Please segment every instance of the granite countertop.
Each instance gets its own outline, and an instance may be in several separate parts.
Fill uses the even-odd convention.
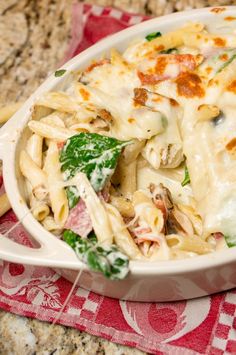
[[[50,72],[54,71],[62,59],[70,38],[71,10],[72,0],[0,0],[0,106],[9,102],[22,101],[31,94]],[[0,310],[0,355],[15,354],[36,355],[59,354],[57,355],[78,354],[137,355],[146,354],[141,351],[112,343],[101,338],[96,337],[80,331],[62,326],[54,325],[53,334],[48,341],[47,336],[50,325],[39,321],[17,316]],[[93,0],[89,2],[104,6],[114,6],[128,11],[158,16],[164,14],[198,7],[226,5],[234,4],[235,1],[219,0],[110,0]]]

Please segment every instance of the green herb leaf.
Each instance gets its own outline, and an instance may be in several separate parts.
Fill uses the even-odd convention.
[[[55,77],[60,77],[64,75],[66,71],[65,69],[61,69],[56,71],[55,70],[55,74],[54,72]]]
[[[96,245],[97,241],[95,234],[92,231],[86,240],[82,238],[71,230],[66,230],[63,234],[63,238],[65,242],[71,246],[74,250],[79,259],[88,265],[91,270],[103,273],[104,276],[112,280],[117,280],[125,278],[129,271],[129,262],[128,257],[119,251],[116,245],[106,246]]]
[[[236,58],[236,54],[233,54],[229,59],[229,60],[224,63],[217,71],[216,74],[219,73],[226,67]]]
[[[154,32],[149,34],[144,38],[148,41],[151,41],[156,38],[162,36],[161,32]]]
[[[178,49],[176,48],[170,48],[166,50],[163,50],[159,53],[164,54],[177,54],[178,53]]]
[[[183,187],[188,184],[190,183],[190,178],[187,166],[185,166],[185,174],[184,179],[181,183],[181,184]]]
[[[234,236],[232,236],[224,235],[225,240],[228,247],[230,248],[236,246],[236,235]]]
[[[71,209],[76,206],[79,201],[79,197],[80,199],[77,188],[74,186],[70,186],[66,188],[66,191],[69,207]]]
[[[64,173],[67,180],[75,176],[77,172],[81,172],[85,173],[89,180],[95,191],[100,191],[105,185],[107,180],[114,172],[118,158],[123,148],[131,142],[120,141],[114,138],[104,136],[94,133],[81,133],[68,139],[66,144],[62,149],[60,155],[61,168]]]

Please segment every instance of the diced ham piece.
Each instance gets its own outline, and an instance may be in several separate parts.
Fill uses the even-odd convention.
[[[84,238],[86,238],[88,235],[92,230],[92,222],[85,204],[81,197],[78,203],[75,207],[71,209],[67,220],[65,224],[65,229],[70,229],[75,233]]]

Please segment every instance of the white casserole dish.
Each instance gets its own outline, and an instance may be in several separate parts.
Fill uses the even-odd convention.
[[[2,236],[0,240],[0,258],[11,262],[52,267],[73,283],[80,269],[83,269],[79,282],[80,286],[106,296],[134,301],[169,301],[193,298],[202,296],[229,289],[236,285],[236,249],[232,248],[225,251],[220,251],[190,259],[165,261],[148,263],[130,261],[130,272],[127,278],[121,281],[110,281],[100,274],[89,271],[87,267],[78,260],[73,250],[65,243],[44,229],[41,224],[34,219],[23,199],[23,179],[19,171],[18,162],[18,154],[20,147],[24,142],[27,132],[24,128],[30,116],[31,108],[38,97],[43,93],[64,85],[69,75],[57,78],[52,74],[27,101],[8,123],[0,131],[0,157],[3,161],[3,172],[6,191],[14,211],[22,223],[38,244],[37,249],[31,249],[16,243]],[[138,37],[142,38],[149,33],[156,31],[166,32],[176,28],[189,21],[199,21],[204,23],[212,29],[219,32],[225,31],[230,26],[236,25],[236,21],[225,21],[224,17],[236,17],[236,7],[220,7],[218,8],[209,8],[177,13],[148,21],[140,24],[109,37],[88,49],[68,62],[63,68],[69,71],[84,67],[94,58],[98,58],[103,53],[114,47],[121,51],[125,49],[131,40]]]

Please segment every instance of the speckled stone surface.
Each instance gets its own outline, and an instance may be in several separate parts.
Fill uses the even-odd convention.
[[[9,102],[22,101],[30,95],[49,73],[55,70],[63,57],[70,38],[71,10],[72,0],[0,0],[0,106]],[[141,351],[113,343],[77,330],[57,325],[53,326],[47,323],[18,316],[0,310],[0,355],[67,355],[71,354],[86,355],[100,354],[113,355],[140,355],[145,353]],[[110,0],[93,0],[89,2],[104,6],[114,6],[128,11],[152,15],[160,15],[186,9],[203,7],[236,4],[236,1],[217,0]]]

